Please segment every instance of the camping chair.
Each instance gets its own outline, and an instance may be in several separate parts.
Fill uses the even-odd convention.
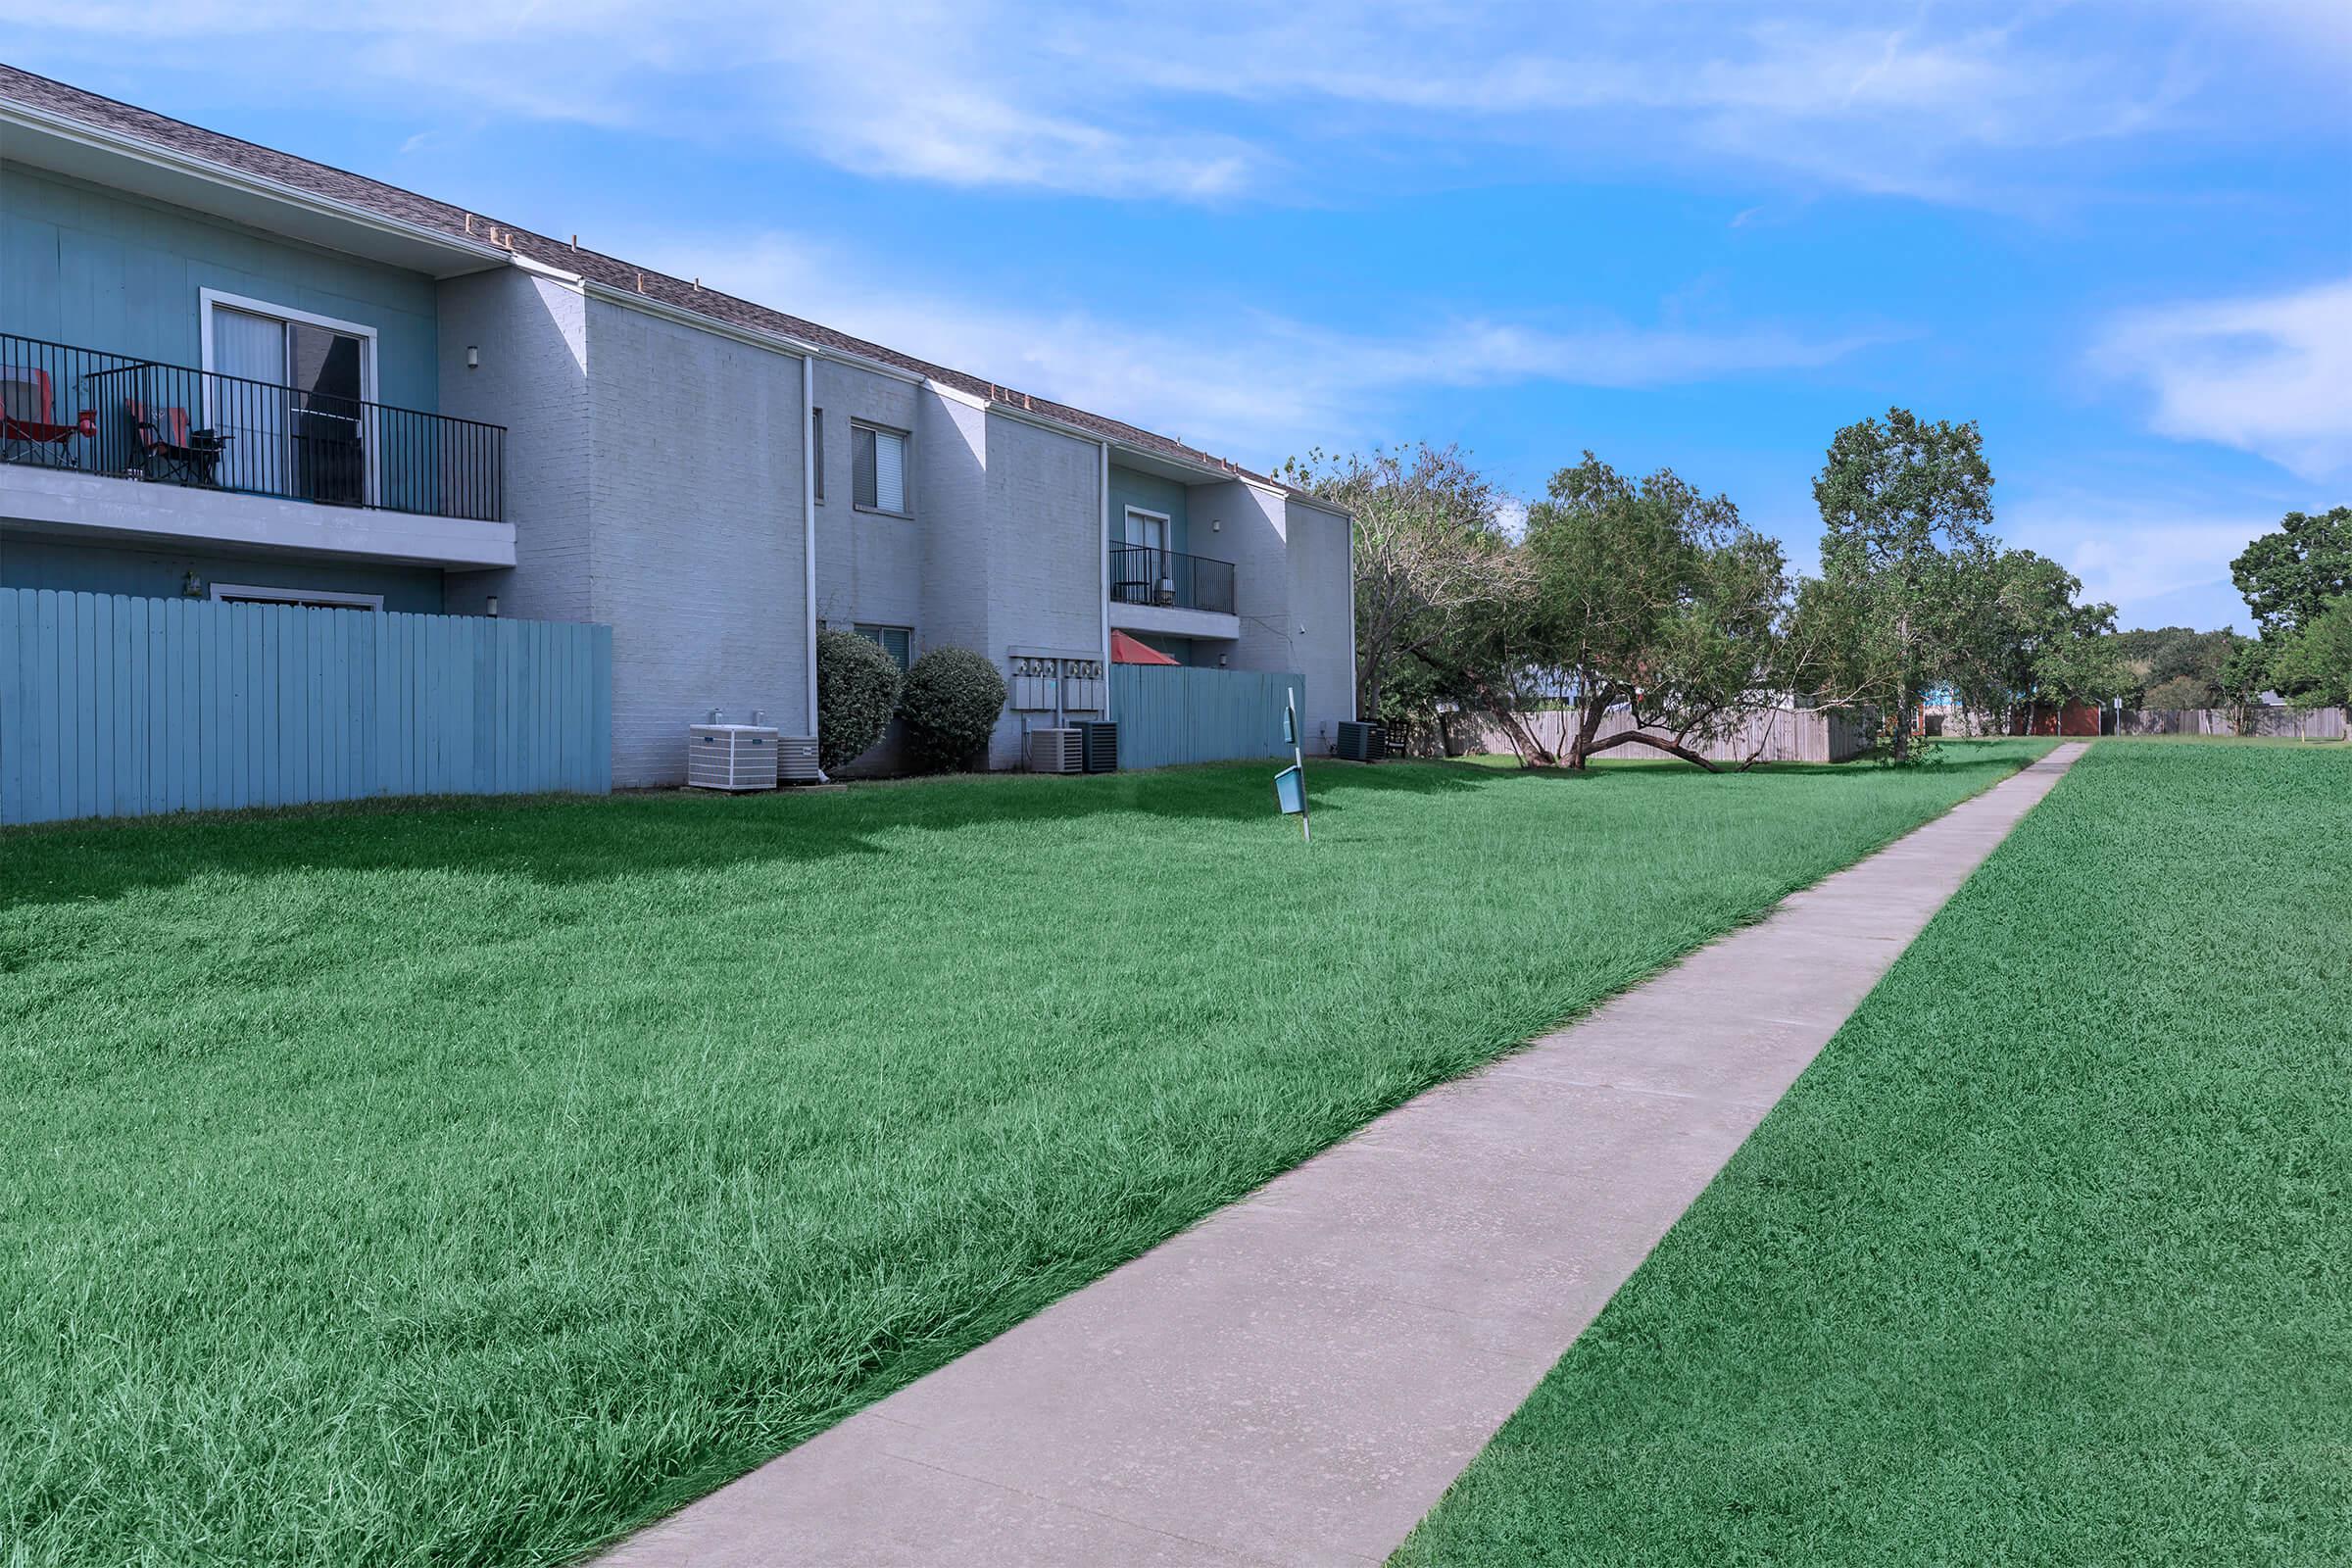
[[[146,478],[208,486],[216,484],[218,468],[228,437],[208,429],[191,429],[186,408],[152,406],[135,399],[125,399],[124,410],[134,429],[135,443]]]
[[[47,466],[74,466],[74,457],[71,444],[75,438],[95,435],[95,411],[80,411],[76,423],[65,424],[53,421],[53,383],[48,371],[35,368],[0,366],[0,455],[12,461],[29,461]]]

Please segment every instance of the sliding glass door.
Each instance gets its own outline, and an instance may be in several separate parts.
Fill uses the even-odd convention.
[[[294,314],[274,315],[257,302],[226,303],[207,296],[208,406],[203,421],[228,441],[220,467],[221,482],[232,487],[334,504],[365,504],[372,489],[367,401],[372,376],[373,334],[366,329]]]

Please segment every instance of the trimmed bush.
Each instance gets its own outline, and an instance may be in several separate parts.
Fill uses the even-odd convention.
[[[969,650],[950,647],[933,650],[916,660],[905,678],[897,712],[906,723],[910,760],[920,771],[945,771],[968,767],[989,739],[1006,698],[1005,682],[990,661]]]
[[[819,630],[816,641],[819,765],[828,772],[858,757],[879,741],[898,703],[903,679],[895,661],[873,640],[842,630]]]

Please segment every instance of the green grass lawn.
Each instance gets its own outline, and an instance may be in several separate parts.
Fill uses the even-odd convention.
[[[748,799],[676,796],[393,808],[0,834],[0,1563],[557,1563],[800,1441],[1241,1195],[1422,1088],[1495,1055],[2004,775],[2044,743],[1959,746],[1921,770],[1792,768],[1718,776],[1642,766],[1544,778],[1444,763],[1314,768],[1314,846],[1271,811],[1270,763],[1087,779],[990,778]]]
[[[2352,1558],[2352,763],[2277,747],[2101,741],[1935,920],[1715,1182],[1398,1554],[1398,1564],[1776,1563],[2315,1563]]]

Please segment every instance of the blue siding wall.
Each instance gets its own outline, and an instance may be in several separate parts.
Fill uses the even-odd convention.
[[[608,791],[611,786],[611,628],[593,624],[416,615],[0,589],[0,822],[13,823],[409,795]]]
[[[1125,508],[1130,506],[1167,514],[1170,520],[1170,549],[1181,554],[1190,554],[1189,491],[1183,483],[1113,465],[1109,470],[1110,526],[1115,542],[1137,543],[1125,533]]]
[[[1119,726],[1120,766],[1138,768],[1267,757],[1288,753],[1282,726],[1287,693],[1295,693],[1303,713],[1304,682],[1298,674],[1145,665],[1113,664],[1110,682],[1110,716]]]
[[[199,290],[210,287],[376,328],[378,336],[378,398],[394,406],[435,413],[438,393],[436,283],[425,275],[279,239],[194,213],[41,173],[16,165],[0,164],[0,331],[180,365],[200,366]]]
[[[368,564],[337,564],[288,558],[250,558],[223,554],[119,549],[0,532],[0,588],[24,588],[153,598],[182,598],[186,576],[193,573],[203,594],[215,582],[382,595],[385,611],[437,614],[444,610],[443,575],[437,567]]]

